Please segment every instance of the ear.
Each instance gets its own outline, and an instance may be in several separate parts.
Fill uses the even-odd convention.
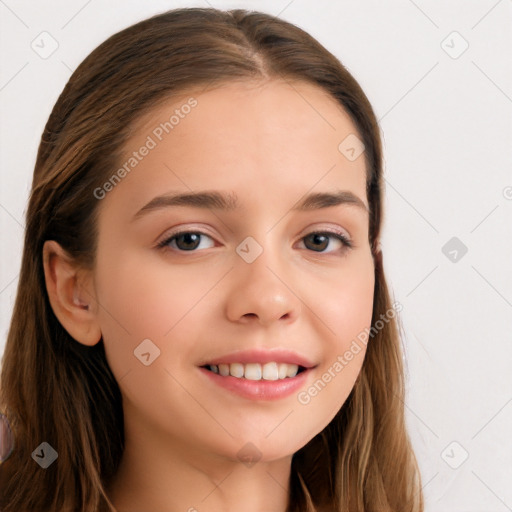
[[[97,303],[94,291],[92,277],[88,272],[73,265],[72,260],[58,243],[54,241],[45,241],[43,248],[43,261],[46,287],[52,309],[61,324],[75,340],[85,345],[92,346],[99,342],[101,338],[101,332],[97,317]]]

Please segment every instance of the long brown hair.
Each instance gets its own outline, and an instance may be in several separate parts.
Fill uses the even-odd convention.
[[[46,240],[56,240],[78,265],[91,269],[95,265],[98,201],[93,193],[116,169],[134,121],[158,103],[197,87],[212,88],[234,80],[286,79],[307,81],[326,90],[350,115],[366,148],[367,196],[370,207],[369,238],[375,265],[374,323],[393,307],[383,271],[382,253],[377,245],[381,226],[383,182],[380,132],[374,112],[362,89],[339,60],[299,27],[263,13],[241,10],[221,11],[216,9],[188,8],[168,11],[124,29],[101,44],[75,70],[53,108],[39,145],[26,219],[26,229],[18,290],[4,354],[0,384],[0,410],[6,414],[16,441],[12,454],[0,467],[0,507],[3,512],[115,510],[108,499],[106,489],[119,464],[124,448],[123,416],[120,389],[106,361],[103,341],[89,348],[75,341],[58,321],[51,308],[45,285],[41,248]],[[406,430],[404,418],[404,384],[402,354],[398,324],[395,316],[371,337],[360,374],[346,402],[328,426],[293,456],[288,511],[417,512],[424,510],[419,470]],[[31,453],[44,440],[58,450],[58,461],[43,471],[32,459]]]

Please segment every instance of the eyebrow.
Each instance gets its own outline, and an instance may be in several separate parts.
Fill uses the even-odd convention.
[[[181,206],[228,211],[234,211],[240,208],[240,204],[237,195],[233,192],[225,194],[218,191],[201,191],[197,192],[171,193],[155,197],[139,210],[134,216],[132,222],[153,211],[171,207]],[[362,200],[356,195],[350,191],[342,190],[334,192],[328,192],[312,193],[308,195],[291,208],[291,211],[308,211],[342,205],[354,206],[362,210],[368,214],[368,209]]]

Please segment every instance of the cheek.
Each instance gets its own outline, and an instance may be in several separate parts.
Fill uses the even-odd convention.
[[[190,271],[175,271],[167,264],[149,261],[142,262],[135,258],[126,258],[119,266],[108,271],[98,272],[98,287],[101,306],[102,324],[107,329],[117,331],[124,337],[129,334],[133,339],[151,337],[162,338],[198,303],[215,280],[211,273],[206,271],[204,276],[198,275],[198,270]]]
[[[324,313],[322,319],[329,328],[323,353],[322,363],[317,372],[315,380],[297,396],[298,402],[309,411],[312,417],[322,418],[322,426],[327,425],[341,407],[349,395],[360,372],[366,352],[367,334],[371,326],[375,283],[373,260],[370,254],[369,258],[361,259],[347,271],[340,272],[340,278],[319,296],[324,297],[319,304],[319,311]]]
[[[141,261],[134,250],[132,257],[125,256],[118,258],[119,264],[114,266],[98,263],[97,280],[96,285],[100,304],[99,311],[102,334],[108,361],[115,376],[121,378],[130,371],[144,368],[136,354],[140,347],[148,346],[151,352],[158,355],[151,367],[178,367],[187,363],[193,348],[190,344],[172,344],[172,355],[169,349],[171,340],[193,338],[198,325],[196,317],[201,310],[200,305],[206,295],[219,279],[219,274],[206,267],[202,276],[197,267],[176,271],[162,259]],[[143,340],[151,340],[152,345]]]
[[[125,257],[118,266],[97,268],[98,296],[100,303],[100,321],[107,361],[121,389],[125,402],[149,417],[155,416],[155,411],[164,411],[171,401],[178,411],[190,406],[190,398],[166,371],[190,365],[188,344],[169,344],[174,337],[186,338],[188,319],[209,284],[207,279],[191,281],[187,273],[163,271],[161,265],[138,261],[134,258]]]
[[[372,317],[374,296],[375,274],[373,259],[369,250],[364,256],[359,257],[339,273],[339,277],[320,295],[324,296],[322,311],[324,311],[326,324],[330,327],[331,343],[327,346],[338,351],[346,349],[350,344],[351,340],[371,325]]]

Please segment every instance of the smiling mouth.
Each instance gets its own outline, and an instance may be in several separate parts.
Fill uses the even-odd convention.
[[[306,370],[305,367],[295,364],[270,362],[266,363],[236,363],[212,365],[207,364],[201,367],[223,377],[233,377],[255,381],[263,380],[272,381],[283,380],[292,378]]]

